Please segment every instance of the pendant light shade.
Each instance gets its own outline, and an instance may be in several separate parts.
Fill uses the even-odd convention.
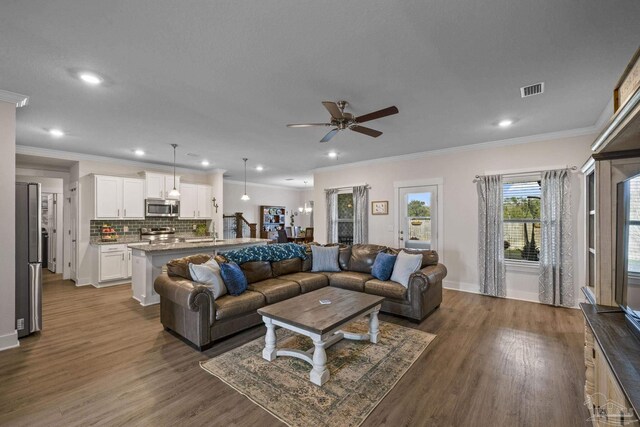
[[[241,198],[242,201],[246,201],[250,200],[250,198],[247,194],[247,182],[246,173],[247,161],[248,159],[247,158],[243,158],[244,164],[244,193],[242,197]]]
[[[181,193],[177,190],[176,185],[176,152],[177,144],[170,144],[173,148],[173,188],[168,194],[168,196],[173,197],[179,197]]]

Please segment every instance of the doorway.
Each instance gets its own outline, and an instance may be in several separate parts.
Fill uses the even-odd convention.
[[[438,232],[439,226],[439,185],[408,185],[397,187],[398,209],[397,227],[398,233],[398,247],[402,248],[438,250],[440,237]]]
[[[78,182],[73,182],[69,187],[70,192],[69,203],[70,207],[69,211],[70,215],[69,233],[71,238],[69,267],[70,271],[70,279],[77,283],[77,250],[78,206]]]

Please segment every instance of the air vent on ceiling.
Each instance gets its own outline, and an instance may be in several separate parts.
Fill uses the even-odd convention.
[[[535,84],[523,87],[520,88],[522,98],[528,97],[536,95],[541,94],[544,92],[544,82],[540,82]]]

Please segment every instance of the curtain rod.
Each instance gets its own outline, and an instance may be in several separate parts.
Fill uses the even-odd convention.
[[[511,173],[499,174],[505,177],[525,176],[538,173],[546,172],[552,170],[558,170],[556,169],[546,169],[542,170],[536,170],[523,172]],[[568,170],[574,173],[578,170],[578,167],[574,165],[570,167],[568,166],[564,169]],[[473,180],[474,184],[480,177],[487,175],[475,175],[475,179]]]
[[[364,185],[367,189],[371,189],[371,187],[369,184],[365,183],[363,184],[359,184],[347,186],[335,187],[329,188],[325,188],[324,191],[330,190],[334,190],[351,189],[354,187],[362,186]]]

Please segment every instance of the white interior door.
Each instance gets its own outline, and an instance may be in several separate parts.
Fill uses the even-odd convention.
[[[398,204],[398,218],[399,222],[398,227],[399,234],[398,239],[398,247],[404,248],[425,249],[437,249],[438,230],[437,223],[438,219],[437,215],[438,191],[438,186],[419,186],[417,187],[402,187],[398,188],[398,193],[399,197]]]
[[[77,190],[78,186],[77,181],[70,186],[70,220],[71,254],[69,262],[70,279],[77,282],[77,245],[78,213],[78,192]]]
[[[57,247],[58,213],[58,208],[57,203],[58,199],[57,194],[51,194],[49,202],[49,236],[48,269],[53,272],[56,273]]]

